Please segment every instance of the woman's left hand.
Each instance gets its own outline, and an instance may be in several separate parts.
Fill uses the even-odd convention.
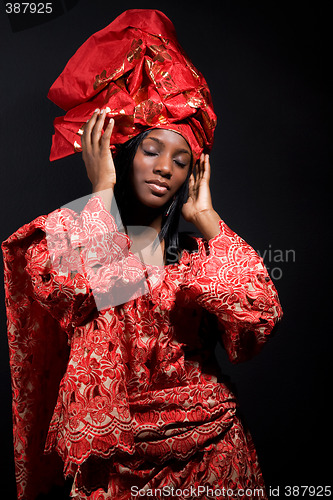
[[[189,196],[187,202],[183,205],[182,214],[186,221],[194,223],[199,215],[204,212],[213,210],[209,184],[210,176],[210,169],[209,154],[202,154],[195,166],[195,177],[193,171],[189,180]]]
[[[202,154],[195,168],[195,175],[192,173],[189,180],[189,196],[187,202],[183,205],[182,214],[185,220],[194,224],[199,231],[203,234],[204,238],[208,241],[216,236],[220,233],[220,223],[221,219],[217,212],[213,209],[209,185],[210,175],[210,168],[209,155]]]

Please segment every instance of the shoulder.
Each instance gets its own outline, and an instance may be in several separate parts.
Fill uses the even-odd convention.
[[[193,232],[180,232],[179,235],[179,246],[181,250],[185,250],[191,253],[194,252],[198,251],[198,236]]]
[[[2,242],[1,246],[3,251],[6,250],[12,246],[20,243],[27,240],[32,239],[37,235],[42,235],[47,217],[46,214],[38,217],[32,221],[24,225],[18,229],[4,241]]]
[[[47,235],[55,233],[64,233],[73,221],[75,217],[74,211],[64,208],[61,209],[57,209],[47,214],[39,216],[30,222],[26,223],[18,229],[4,241],[2,242],[1,247],[3,252],[14,252],[19,248],[23,248],[27,249],[31,244],[41,241]]]
[[[190,253],[209,254],[209,246],[207,241],[196,233],[186,231],[188,232],[179,232],[179,244],[181,251],[185,250]]]

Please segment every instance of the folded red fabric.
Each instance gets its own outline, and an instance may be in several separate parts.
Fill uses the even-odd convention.
[[[203,76],[193,65],[178,42],[173,24],[161,11],[147,9],[132,9],[124,12],[105,28],[91,36],[75,53],[50,89],[48,95],[49,99],[67,112],[65,116],[57,117],[54,122],[55,132],[53,136],[50,158],[51,161],[67,156],[81,150],[81,137],[85,124],[96,108],[107,110],[107,116],[115,118],[115,125],[111,140],[111,147],[123,143],[145,130],[155,128],[171,129],[179,133],[189,142],[195,160],[203,151],[208,152],[212,146],[216,119],[208,86]]]

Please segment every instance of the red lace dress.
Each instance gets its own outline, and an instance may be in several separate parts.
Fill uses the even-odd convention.
[[[15,461],[19,499],[35,499],[37,494],[60,480],[62,466],[66,475],[74,478],[72,493],[73,498],[93,500],[143,498],[229,498],[249,498],[250,489],[261,489],[254,498],[266,498],[262,477],[251,438],[244,430],[237,414],[237,404],[231,391],[218,377],[211,353],[217,338],[221,338],[232,362],[247,360],[259,351],[282,314],[276,291],[261,260],[252,248],[221,221],[219,234],[207,243],[197,237],[198,250],[191,253],[184,250],[179,263],[160,268],[144,265],[129,250],[131,243],[127,236],[118,232],[113,217],[105,209],[99,197],[93,197],[79,215],[67,209],[58,210],[47,216],[42,216],[21,228],[3,244],[11,371],[12,376]],[[128,286],[135,286],[131,298],[121,305],[114,297]]]

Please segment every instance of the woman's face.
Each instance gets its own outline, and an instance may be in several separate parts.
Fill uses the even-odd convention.
[[[185,181],[189,170],[191,166],[191,150],[185,139],[179,134],[170,130],[158,129],[154,129],[144,138],[138,148],[133,161],[133,167],[131,173],[131,180],[135,195],[140,202],[146,206],[153,208],[157,208],[162,207],[169,202]]]

